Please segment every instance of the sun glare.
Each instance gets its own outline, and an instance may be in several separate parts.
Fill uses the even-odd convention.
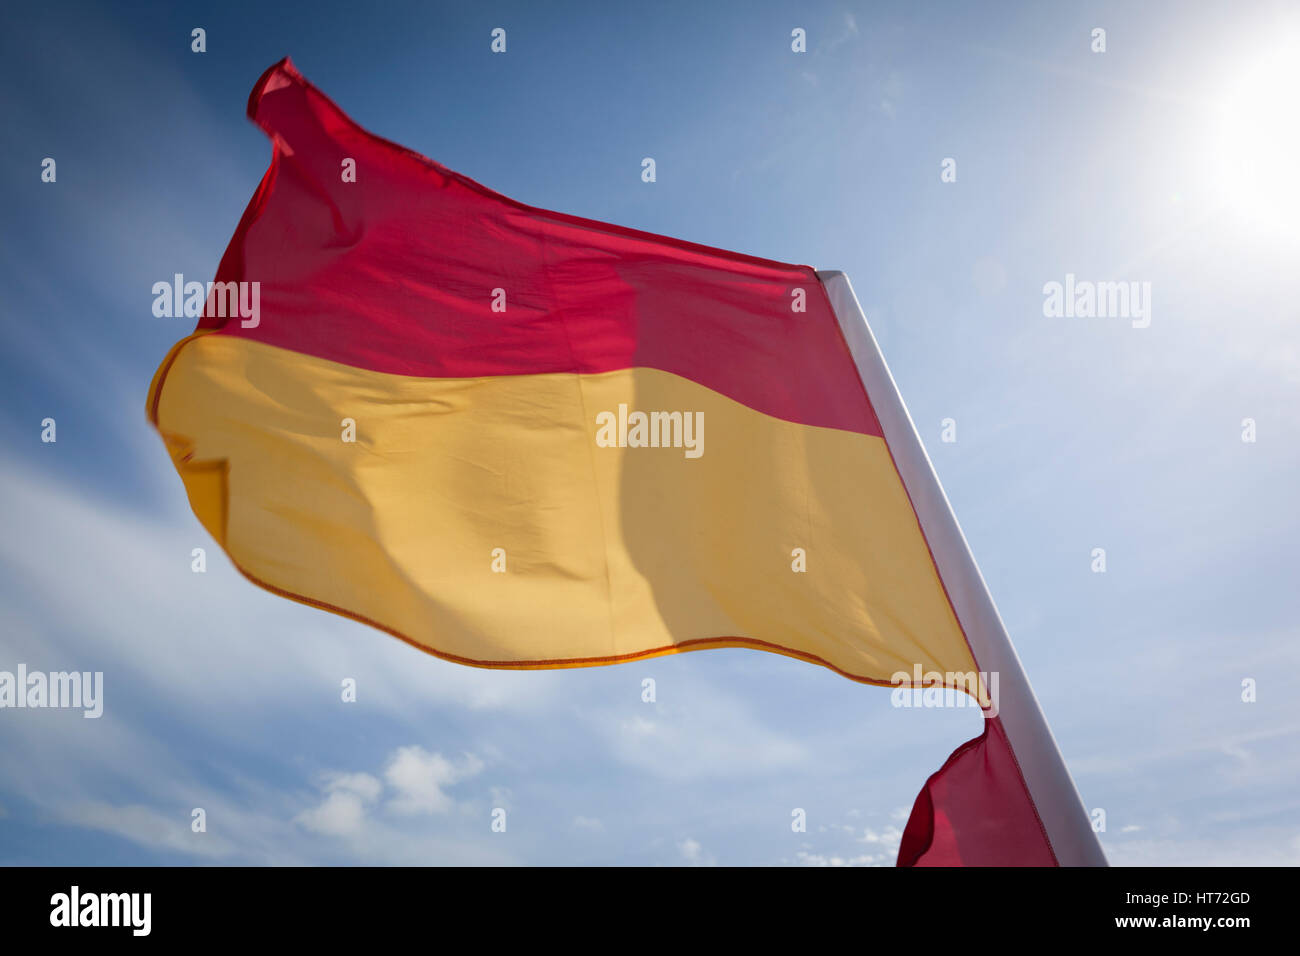
[[[1281,225],[1289,231],[1296,231],[1300,213],[1300,39],[1279,45],[1276,38],[1270,38],[1259,58],[1243,63],[1239,71],[1225,81],[1223,96],[1218,100],[1211,147],[1214,193],[1234,211],[1251,222]]]

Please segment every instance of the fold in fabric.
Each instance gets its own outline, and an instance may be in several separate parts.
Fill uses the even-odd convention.
[[[898,867],[973,866],[1057,866],[1057,862],[999,718],[986,719],[982,734],[958,747],[939,770],[928,779],[917,798],[903,834],[897,862]]]

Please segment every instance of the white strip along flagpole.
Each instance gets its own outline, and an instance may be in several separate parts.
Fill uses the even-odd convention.
[[[1106,866],[1107,862],[1088,815],[937,476],[845,273],[838,271],[818,271],[861,378],[952,603],[980,670],[999,673],[999,716],[1058,863],[1063,866]]]

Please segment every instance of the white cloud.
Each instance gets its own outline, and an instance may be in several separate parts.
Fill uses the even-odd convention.
[[[452,762],[438,753],[431,753],[418,746],[405,746],[396,749],[390,756],[383,772],[384,782],[365,772],[349,773],[336,772],[325,775],[323,788],[325,795],[321,803],[298,814],[294,819],[309,830],[326,835],[354,837],[360,834],[368,821],[368,813],[378,804],[387,784],[389,795],[384,808],[400,815],[445,814],[455,806],[455,801],[444,789],[478,774],[483,768],[483,761],[469,753],[458,762]]]
[[[802,866],[819,867],[891,866],[895,863],[895,857],[885,853],[873,854],[859,854],[855,856],[828,855],[812,853],[801,850],[796,853],[797,862]]]
[[[839,838],[842,848],[817,850],[811,843],[806,843],[795,853],[794,862],[803,866],[832,867],[870,866],[879,867],[895,865],[903,832],[897,826],[890,824],[878,829],[869,826],[860,829],[843,824],[833,823],[827,827],[821,828],[823,832],[846,835]],[[852,817],[861,816],[860,812],[851,809],[846,815]],[[904,811],[896,810],[889,815],[896,820]],[[852,844],[866,844],[868,849],[864,852]],[[851,843],[845,847],[842,842],[846,837]]]
[[[445,813],[454,806],[454,801],[443,789],[480,773],[483,768],[483,761],[471,754],[466,755],[456,764],[437,753],[430,753],[417,746],[400,747],[390,759],[384,773],[386,782],[397,792],[387,805],[396,812],[406,814],[429,813]]]
[[[683,857],[689,861],[694,861],[699,858],[701,850],[701,845],[691,837],[679,842],[678,847]]]
[[[326,796],[322,803],[297,815],[295,821],[315,832],[333,836],[349,836],[359,833],[365,820],[368,805],[376,803],[382,789],[380,781],[371,775],[363,773],[343,774],[329,774],[325,786]]]
[[[364,822],[366,812],[363,798],[358,794],[347,791],[338,791],[327,795],[323,803],[298,815],[294,820],[312,831],[333,836],[349,836],[359,833]]]
[[[889,826],[880,831],[876,831],[869,827],[865,828],[860,842],[880,845],[896,856],[898,848],[901,842],[902,831],[895,826]]]

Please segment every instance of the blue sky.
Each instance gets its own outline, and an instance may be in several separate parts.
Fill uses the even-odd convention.
[[[1298,670],[1300,280],[1295,177],[1235,174],[1242,149],[1295,133],[1294,111],[1242,130],[1253,101],[1235,92],[1260,64],[1299,59],[1293,6],[1277,3],[901,4],[787,3],[649,5],[511,4],[133,4],[123,11],[60,3],[7,7],[0,32],[4,149],[0,156],[0,313],[7,346],[0,355],[0,669],[103,670],[106,713],[0,710],[0,863],[399,863],[892,864],[904,817],[924,780],[980,723],[971,710],[898,711],[887,694],[787,658],[731,649],[572,672],[500,673],[446,664],[365,627],[267,595],[235,574],[199,525],[142,406],[153,369],[192,322],[151,315],[153,282],[210,276],[270,157],[269,142],[243,116],[249,88],[284,54],[360,123],[514,198],[535,205],[850,275],[1088,806],[1106,809],[1105,847],[1113,863],[1293,864],[1300,861],[1300,713],[1290,679]],[[1043,285],[1069,275],[1152,284],[1151,323],[1043,316]],[[190,573],[193,547],[208,548],[209,572]],[[492,28],[507,29],[508,53],[489,53]],[[507,833],[490,831],[490,808],[508,809]],[[341,678],[358,680],[358,702],[340,702]],[[793,807],[808,810],[808,833],[791,833]],[[658,182],[640,182],[642,157],[656,158]],[[207,30],[207,53],[190,52],[191,28]],[[40,442],[44,417],[58,420],[58,443]],[[57,159],[57,183],[40,182],[42,158]],[[656,678],[658,703],[641,702],[642,678]],[[790,52],[793,28],[807,29],[808,52]],[[207,811],[207,833],[190,832],[192,808]],[[957,442],[940,442],[940,421],[957,420]],[[945,157],[957,159],[957,182],[939,181]],[[1093,548],[1106,548],[1107,573],[1091,572]],[[1093,28],[1107,30],[1107,52],[1091,52]],[[1256,420],[1257,442],[1242,442],[1242,419]],[[1257,680],[1257,702],[1240,700],[1245,678]]]

